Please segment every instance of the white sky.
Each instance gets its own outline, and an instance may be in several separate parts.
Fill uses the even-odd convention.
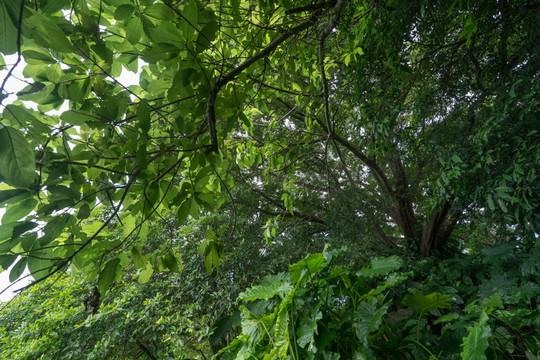
[[[0,113],[3,109],[3,106],[10,104],[16,100],[16,93],[21,90],[28,84],[21,80],[19,80],[24,78],[22,72],[26,64],[22,61],[21,61],[8,80],[5,89],[8,93],[14,93],[2,102],[2,107],[0,107]],[[138,75],[123,69],[122,73],[117,79],[122,85],[127,86],[138,84]],[[32,278],[28,278],[18,283],[0,295],[0,301],[6,301],[11,299],[15,294],[13,291],[25,286]],[[4,290],[9,284],[9,269],[0,273],[0,292]],[[8,69],[16,62],[17,56],[15,55],[3,56]],[[8,70],[0,70],[0,85],[8,74]],[[37,110],[37,106],[30,102],[24,102],[26,106]],[[53,112],[56,113],[60,113],[68,109],[66,101],[59,112]],[[0,208],[0,220],[5,212],[5,208]],[[140,60],[139,70],[143,64]],[[23,276],[29,274],[26,270]]]

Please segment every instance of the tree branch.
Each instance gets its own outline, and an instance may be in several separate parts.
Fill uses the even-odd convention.
[[[231,81],[237,76],[257,61],[268,56],[281,44],[294,35],[314,25],[320,12],[318,11],[305,21],[283,34],[273,41],[263,49],[226,74],[220,77],[211,90],[207,105],[206,121],[208,121],[210,133],[211,141],[210,151],[218,152],[218,144],[216,128],[215,103],[218,94],[222,87]]]

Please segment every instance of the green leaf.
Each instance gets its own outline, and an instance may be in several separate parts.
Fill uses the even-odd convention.
[[[114,18],[117,20],[121,21],[129,19],[132,15],[134,10],[135,9],[133,5],[129,4],[123,4],[119,6],[115,10],[114,14]]]
[[[162,20],[173,20],[175,17],[174,11],[166,5],[159,3],[155,3],[157,4],[153,4],[146,7],[143,13],[148,16],[151,17]]]
[[[441,316],[434,321],[434,324],[444,323],[446,322],[450,322],[452,321],[460,318],[460,315],[456,313],[449,313],[442,316]]]
[[[36,167],[33,149],[19,130],[8,127],[4,127],[0,129],[0,174],[8,184],[14,187],[29,187],[35,182],[35,173]]]
[[[32,15],[25,20],[25,24],[32,30],[31,33],[34,40],[40,45],[47,48],[51,48],[60,52],[69,53],[73,52],[74,49],[69,40],[62,30],[48,17],[36,11],[30,9],[26,7],[27,10],[31,11]]]
[[[139,269],[144,267],[147,260],[141,253],[141,247],[138,245],[134,245],[131,250],[132,258],[134,264],[136,268],[140,268]]]
[[[76,110],[68,110],[70,111],[63,112],[60,118],[64,123],[72,125],[79,125],[77,126],[87,125],[93,123],[100,122],[100,119],[96,116],[89,113],[84,112]]]
[[[52,249],[38,249],[31,251],[28,257],[28,269],[32,275],[34,279],[38,279],[44,276],[52,271],[53,267],[53,263],[51,259],[55,258],[53,252],[52,254]]]
[[[138,279],[139,284],[144,284],[149,281],[154,271],[154,270],[150,264],[148,263],[147,262],[145,269],[142,271],[141,272]]]
[[[24,233],[27,231],[34,229],[38,224],[34,222],[30,221],[26,221],[17,225],[13,228],[12,239],[18,238],[19,237]]]
[[[28,191],[30,190],[24,189],[9,189],[7,190],[1,190],[0,193],[0,207],[7,203],[7,204],[11,203],[15,203],[21,200],[21,197],[32,196],[31,192]]]
[[[363,268],[357,272],[357,276],[359,276],[371,278],[376,276],[387,275],[392,271],[394,271],[402,267],[404,264],[403,260],[397,256],[394,255],[386,258],[380,257],[376,257],[371,260],[371,266]]]
[[[0,241],[8,239],[11,239],[12,237],[14,227],[18,225],[20,223],[3,223],[0,227]]]
[[[491,194],[488,194],[487,197],[488,206],[491,211],[495,210],[495,205]]]
[[[150,129],[150,119],[151,121],[150,112],[150,108],[148,105],[148,101],[143,99],[138,103],[137,110],[137,115],[138,125],[143,132],[143,133],[147,133]]]
[[[295,295],[293,290],[287,297],[280,305],[275,325],[274,338],[274,343],[273,350],[275,350],[277,356],[271,358],[287,359],[287,351],[290,347],[289,324],[289,310],[292,298]]]
[[[7,223],[14,222],[24,217],[30,213],[34,209],[37,204],[37,200],[33,198],[28,198],[19,203],[8,206],[8,207],[5,213],[2,217],[2,223]]]
[[[322,312],[320,310],[320,303],[315,306],[308,306],[308,311],[301,317],[300,322],[297,329],[297,342],[301,348],[305,348],[309,343],[309,346],[307,350],[313,353],[317,352],[315,337],[318,333],[317,324],[318,320],[321,320],[323,316]]]
[[[435,292],[428,295],[417,294],[413,295],[407,295],[403,298],[402,303],[403,305],[408,307],[417,309],[425,312],[437,309],[443,309],[450,308],[451,303],[455,301],[454,297],[450,295],[443,295],[439,293]]]
[[[217,21],[212,20],[205,24],[198,35],[197,42],[197,52],[201,52],[209,47],[212,41],[216,39],[219,29],[219,25]]]
[[[501,199],[497,199],[497,204],[498,202],[499,206],[504,213],[508,212],[508,210],[505,204]]]
[[[281,281],[277,280],[269,284],[263,285],[257,285],[252,287],[241,293],[238,297],[241,300],[246,301],[250,301],[262,299],[263,300],[267,300],[277,295],[281,297],[288,295],[293,288],[293,286],[288,282]]]
[[[26,95],[30,95],[37,94],[43,91],[46,87],[46,85],[40,82],[33,82],[33,83],[27,86],[23,89],[21,91],[17,92],[17,96],[20,98]]]
[[[79,209],[78,213],[77,214],[77,218],[81,220],[84,219],[88,218],[90,215],[91,210],[88,204],[86,203],[84,203]]]
[[[182,13],[184,19],[181,23],[181,27],[185,42],[190,42],[192,39],[198,24],[198,16],[197,5],[195,0],[186,0]]]
[[[51,241],[55,240],[63,231],[71,217],[71,215],[67,214],[61,214],[63,215],[56,216],[44,226],[43,231],[44,235],[40,239],[40,246],[44,246],[48,245]]]
[[[13,267],[10,272],[9,276],[9,280],[10,282],[14,282],[16,280],[21,276],[25,269],[27,264],[27,259],[25,258],[21,258]]]
[[[361,302],[356,309],[354,315],[354,322],[353,324],[358,338],[366,347],[368,344],[368,337],[370,334],[378,329],[382,322],[382,318],[386,313],[389,307],[385,305],[378,307],[378,302],[377,298],[373,298],[369,301]]]
[[[164,255],[161,257],[164,266],[168,269],[173,272],[179,272],[183,269],[182,268],[181,258],[179,254],[175,254],[169,251]]]
[[[126,29],[126,37],[128,41],[132,44],[136,44],[140,39],[142,35],[143,31],[143,29],[142,22],[140,17],[135,17],[131,19],[128,22]]]
[[[190,212],[192,199],[191,198],[187,198],[179,207],[177,212],[177,216],[178,222],[183,225],[186,221]]]
[[[300,286],[306,282],[308,278],[312,277],[316,274],[323,269],[326,264],[326,260],[323,254],[310,254],[305,258],[299,262],[295,264],[289,266],[289,270],[291,282]]]
[[[17,28],[9,15],[7,7],[6,2],[1,2],[0,5],[0,53],[7,55],[15,53],[17,50]]]
[[[17,255],[0,255],[0,272],[1,272],[8,269],[13,263],[17,258]]]
[[[98,283],[98,287],[100,294],[104,295],[112,283],[121,276],[122,270],[120,263],[120,258],[115,258],[108,261],[99,276]]]
[[[482,311],[479,321],[471,327],[468,327],[468,335],[463,340],[461,358],[465,360],[486,360],[487,358],[485,352],[489,345],[488,341],[491,335],[491,328],[487,323],[489,319],[488,315]]]

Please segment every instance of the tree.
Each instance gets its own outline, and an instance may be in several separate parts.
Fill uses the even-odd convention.
[[[38,282],[68,266],[94,277],[103,293],[122,273],[121,259],[130,252],[143,280],[158,270],[179,268],[178,254],[166,251],[147,258],[139,255],[134,240],[148,237],[148,220],[172,209],[180,222],[223,208],[235,215],[235,195],[247,194],[256,219],[267,216],[266,238],[273,238],[280,221],[291,219],[316,226],[323,239],[332,232],[333,209],[340,208],[361,225],[357,231],[376,234],[376,247],[391,247],[428,256],[443,251],[456,227],[465,228],[478,213],[489,228],[515,232],[531,243],[538,228],[537,172],[540,164],[538,133],[538,41],[534,26],[539,16],[539,5],[530,1],[473,3],[432,1],[421,3],[335,0],[327,2],[219,1],[41,1],[33,4],[22,0],[0,2],[0,16],[6,29],[0,36],[0,53],[19,55],[6,76],[24,59],[28,87],[16,94],[18,101],[3,108],[0,148],[1,203],[6,209],[0,233],[0,265],[4,270],[14,263],[9,279],[15,281],[27,267]],[[235,231],[233,225],[216,234],[210,231],[201,249],[209,269],[219,264],[223,251],[223,233]],[[124,87],[117,79],[123,69],[140,73],[139,86]],[[123,228],[122,239],[109,236],[109,225],[116,223]],[[36,102],[38,111],[28,109],[21,101]],[[1,101],[6,99],[5,80],[0,86]],[[51,115],[67,101],[69,110]]]

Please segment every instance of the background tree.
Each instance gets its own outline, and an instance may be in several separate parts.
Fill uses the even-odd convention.
[[[538,3],[530,1],[426,2],[332,1],[327,2],[253,1],[77,1],[54,0],[34,2],[0,1],[0,16],[4,30],[0,35],[0,54],[17,54],[16,64],[6,64],[9,79],[23,58],[26,89],[9,95],[3,81],[0,85],[1,102],[14,95],[17,101],[3,107],[0,132],[0,205],[6,208],[0,231],[0,267],[10,270],[10,281],[16,281],[27,267],[37,283],[69,267],[96,284],[101,295],[133,265],[142,284],[156,272],[180,270],[182,247],[173,246],[174,240],[146,250],[154,235],[150,219],[161,219],[163,227],[173,229],[206,214],[219,213],[193,242],[198,246],[208,272],[220,265],[231,248],[253,256],[233,274],[236,284],[255,266],[269,264],[255,272],[260,275],[301,257],[303,251],[322,248],[325,242],[354,245],[349,256],[356,259],[376,253],[452,257],[459,246],[477,250],[481,244],[510,236],[528,250],[533,247],[539,227],[538,174],[540,162],[538,118]],[[139,85],[126,87],[117,80],[123,69],[139,73]],[[265,235],[252,242],[248,235],[256,229]],[[282,262],[265,255],[288,254]],[[29,109],[23,101],[37,103],[37,111]],[[53,114],[65,104],[68,110]]]

